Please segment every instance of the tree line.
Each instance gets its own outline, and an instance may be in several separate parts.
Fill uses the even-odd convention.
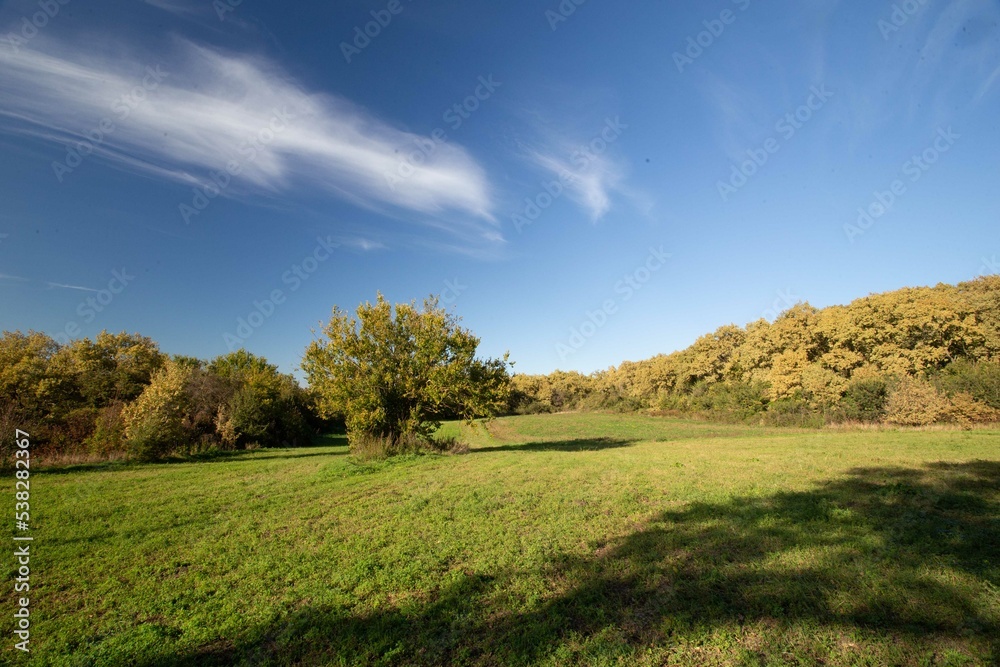
[[[742,327],[731,323],[701,337],[684,350],[618,366],[590,375],[560,371],[547,375],[518,375],[513,378],[511,411],[521,413],[590,409],[637,410],[650,409],[672,414],[779,425],[813,426],[848,421],[917,426],[940,422],[964,424],[1000,421],[1000,276],[993,275],[954,285],[903,289],[861,298],[847,305],[817,309],[806,303],[795,304],[772,321],[761,319]]]
[[[354,317],[337,307],[321,335],[306,349],[301,366],[310,381],[307,389],[265,359],[242,349],[207,361],[188,356],[163,354],[152,339],[138,334],[101,332],[94,340],[84,338],[61,344],[42,332],[4,332],[0,338],[0,433],[29,430],[42,458],[130,458],[148,460],[220,450],[306,445],[322,431],[344,424],[352,451],[360,456],[383,456],[432,449],[451,449],[460,443],[435,439],[434,434],[442,420],[491,417],[503,412],[508,404],[510,374],[508,359],[477,359],[478,338],[458,324],[458,318],[440,307],[436,298],[391,306],[380,293],[375,303],[360,304]],[[2,439],[0,459],[10,459],[12,438]]]
[[[0,433],[28,429],[45,454],[151,459],[216,450],[303,445],[336,422],[345,425],[352,452],[367,457],[460,446],[434,437],[442,420],[491,418],[498,415],[577,410],[646,411],[775,425],[818,426],[833,422],[864,422],[911,426],[948,422],[964,425],[1000,421],[1000,275],[958,284],[897,290],[822,309],[800,302],[771,321],[761,319],[745,326],[725,325],[683,350],[588,375],[560,370],[547,375],[512,375],[509,358],[481,359],[475,355],[480,341],[435,299],[392,305],[380,294],[351,313],[334,307],[332,317],[304,352],[301,366],[308,380],[308,389],[264,359],[242,349],[210,360],[162,353],[154,341],[138,334],[108,333],[60,344],[42,332],[4,332],[0,338]],[[12,439],[2,439],[0,457],[9,456]]]
[[[79,457],[156,459],[176,454],[193,454],[213,449],[242,449],[253,446],[291,446],[307,444],[324,423],[318,415],[312,394],[263,358],[241,350],[206,361],[192,357],[163,354],[152,339],[138,334],[101,332],[95,339],[82,338],[61,345],[44,333],[14,331],[0,335],[0,433],[12,433],[16,427],[29,431],[43,458],[62,455]],[[11,444],[5,436],[0,453],[6,459]]]

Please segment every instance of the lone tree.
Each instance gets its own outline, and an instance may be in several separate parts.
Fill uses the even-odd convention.
[[[438,297],[428,297],[420,309],[415,302],[391,306],[379,292],[376,303],[367,302],[357,307],[356,318],[335,306],[329,323],[322,330],[323,335],[308,346],[302,365],[324,416],[343,415],[346,419],[351,448],[376,438],[387,453],[397,453],[410,447],[417,440],[428,442],[443,418],[461,418],[470,422],[477,417],[494,417],[507,403],[510,387],[508,354],[501,359],[477,359],[475,355],[480,339],[458,325],[459,319],[438,306]]]

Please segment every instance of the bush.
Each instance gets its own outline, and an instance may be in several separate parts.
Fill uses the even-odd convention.
[[[222,444],[219,425],[221,411],[237,390],[238,382],[210,371],[203,370],[200,366],[193,364],[186,358],[182,358],[178,364],[189,372],[184,385],[184,416],[182,422],[182,427],[185,433],[184,438],[185,442],[198,442],[201,446]]]
[[[160,458],[188,444],[184,424],[184,418],[188,411],[185,386],[193,371],[187,367],[168,361],[163,368],[153,376],[151,383],[135,401],[127,406],[123,412],[127,450],[135,457],[146,460]]]
[[[901,426],[922,426],[932,424],[942,419],[947,413],[949,406],[947,398],[941,395],[934,386],[924,380],[904,376],[898,380],[890,392],[887,400],[885,422]]]
[[[17,428],[26,429],[30,432],[24,409],[19,406],[12,400],[2,397],[0,401],[0,433],[7,434],[13,434]],[[13,460],[15,448],[15,437],[6,435],[0,439],[0,463],[5,464]]]
[[[526,415],[545,414],[552,413],[553,409],[551,405],[536,399],[528,399],[521,401],[516,401],[511,413],[518,415]]]
[[[940,390],[949,395],[960,393],[966,393],[977,401],[1000,411],[1000,364],[993,362],[973,362],[961,360],[951,364],[932,378],[935,385]]]
[[[280,446],[301,446],[309,444],[318,432],[323,423],[318,416],[313,395],[299,386],[291,375],[281,375],[277,399],[275,429],[273,433],[272,444]]]
[[[111,455],[125,451],[125,422],[122,414],[125,404],[117,400],[106,407],[100,409],[95,419],[94,430],[90,437],[84,442],[90,453],[103,456]]]
[[[768,409],[768,398],[769,388],[767,384],[762,382],[726,382],[713,387],[710,392],[714,411],[726,413],[738,420],[745,421],[753,418]]]
[[[590,411],[609,411],[619,413],[634,413],[649,407],[645,400],[624,395],[615,388],[599,391],[595,391],[581,398],[576,406],[579,410]]]
[[[249,385],[245,385],[235,392],[224,408],[219,420],[219,430],[225,443],[235,448],[244,448],[252,444],[263,446],[269,445],[269,434],[274,431],[272,400],[262,388]]]
[[[275,371],[236,376],[242,383],[218,413],[217,426],[223,442],[232,447],[243,448],[253,445],[265,447],[298,446],[307,444],[316,431],[311,421],[314,412],[310,395],[299,386],[291,376],[280,375]]]
[[[459,455],[468,453],[470,449],[469,445],[452,436],[446,437],[437,437],[430,441],[429,444],[433,450],[444,453]]]
[[[709,418],[729,422],[751,422],[768,408],[768,385],[763,382],[736,381],[710,382],[701,381],[692,385],[688,394],[661,394],[657,402],[657,407],[661,410],[700,413]]]
[[[382,459],[405,454],[415,454],[433,449],[427,441],[412,433],[403,434],[398,436],[371,434],[356,431],[349,431],[348,438],[350,453],[361,460]]]
[[[465,454],[470,451],[469,445],[452,436],[435,438],[423,437],[411,433],[395,437],[384,435],[349,432],[348,439],[351,454],[360,460],[365,461],[390,458],[394,456],[432,453]]]
[[[976,400],[968,393],[962,392],[950,397],[943,417],[945,421],[966,426],[974,424],[1000,422],[1000,410],[997,410],[986,404]]]
[[[157,460],[172,451],[177,445],[176,440],[167,436],[152,420],[135,422],[127,427],[127,435],[125,443],[127,452],[130,457],[145,461]]]
[[[824,416],[812,409],[808,403],[800,398],[783,398],[770,403],[763,417],[763,423],[769,426],[786,427],[819,428],[823,426],[825,422]]]
[[[68,453],[82,449],[85,441],[89,438],[94,431],[99,410],[93,408],[85,407],[72,410],[59,420],[46,423],[41,432],[42,438],[46,443],[45,447],[48,452]]]
[[[846,419],[865,422],[880,422],[886,414],[886,406],[889,390],[885,381],[881,379],[862,379],[851,382],[839,403]]]

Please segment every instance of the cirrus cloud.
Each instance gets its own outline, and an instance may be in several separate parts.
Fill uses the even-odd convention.
[[[68,146],[84,139],[107,121],[114,127],[94,143],[94,155],[120,168],[182,183],[208,183],[209,174],[235,160],[242,168],[224,194],[233,198],[280,192],[303,186],[324,190],[359,206],[396,216],[415,213],[436,217],[447,212],[461,219],[455,227],[494,229],[491,190],[485,171],[462,146],[445,144],[407,179],[390,187],[385,176],[398,168],[400,156],[412,151],[423,137],[390,124],[341,96],[307,90],[274,63],[262,57],[225,52],[179,39],[171,56],[137,65],[125,58],[93,55],[93,50],[41,38],[30,49],[17,54],[0,50],[0,116],[7,118],[1,131]],[[276,115],[288,117],[287,125],[249,159],[247,147],[269,127]],[[152,86],[147,75],[153,70],[161,73]]]

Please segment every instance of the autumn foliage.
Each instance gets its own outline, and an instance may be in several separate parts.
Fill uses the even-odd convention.
[[[687,349],[638,362],[630,362],[590,376],[559,372],[546,376],[514,376],[512,412],[533,412],[594,407],[624,409],[638,407],[721,418],[777,424],[817,425],[833,421],[883,422],[898,425],[924,425],[937,422],[969,423],[995,421],[1000,417],[1000,276],[989,276],[961,284],[905,289],[861,298],[848,305],[817,309],[804,302],[793,306],[771,322],[762,319],[744,326],[726,325],[698,339]]]
[[[177,454],[191,454],[213,449],[241,449],[253,446],[307,445],[318,424],[310,395],[290,376],[282,374],[265,360],[242,350],[206,362],[188,357],[167,357],[150,338],[135,334],[102,332],[94,339],[79,339],[63,346],[41,332],[4,332],[0,339],[0,430],[8,433],[19,427],[30,432],[41,458],[129,458],[155,459]],[[0,460],[10,453],[0,449]]]
[[[477,359],[478,338],[459,325],[458,318],[441,308],[433,296],[422,303],[391,304],[379,293],[376,302],[361,304],[352,315],[336,306],[320,337],[307,347],[302,364],[311,388],[316,392],[319,408],[326,416],[344,415],[352,451],[379,456],[415,451],[435,444],[432,437],[442,419],[463,419],[470,422],[479,417],[491,417],[504,409],[509,397],[508,359]]]

